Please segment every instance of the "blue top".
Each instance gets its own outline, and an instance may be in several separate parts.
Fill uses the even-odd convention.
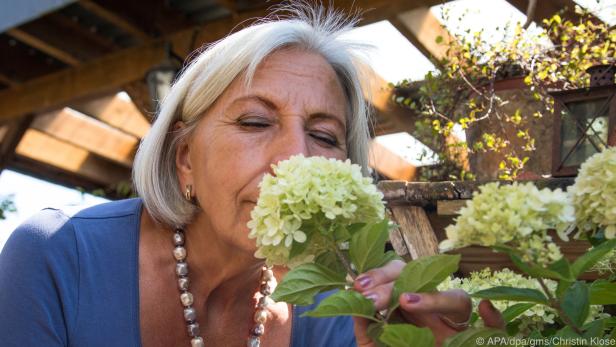
[[[44,210],[21,225],[10,237],[0,255],[0,339],[2,347],[53,346],[141,346],[139,314],[138,252],[140,217],[142,202],[139,198],[102,204],[82,211],[70,218],[61,211],[53,209]],[[351,317],[321,318],[300,317],[309,307],[294,307],[291,346],[295,347],[356,346]],[[320,295],[317,302],[325,296]]]

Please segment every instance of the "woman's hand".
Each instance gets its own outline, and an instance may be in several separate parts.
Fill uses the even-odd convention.
[[[472,306],[470,298],[467,293],[462,290],[449,290],[449,291],[429,293],[404,293],[398,298],[400,305],[399,310],[403,318],[408,322],[420,327],[430,328],[434,334],[437,346],[441,346],[445,339],[465,329],[471,313]],[[387,308],[391,297],[393,285],[405,265],[403,261],[392,261],[383,267],[371,270],[357,277],[354,283],[354,288],[366,297],[372,300],[379,311]],[[487,327],[503,329],[505,325],[501,315],[488,300],[483,300],[479,306],[479,314]],[[366,332],[370,320],[354,317],[357,343],[359,347],[370,347],[375,346],[374,342],[367,336]]]

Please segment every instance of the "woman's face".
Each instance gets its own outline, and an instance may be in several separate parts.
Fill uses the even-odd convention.
[[[259,194],[258,185],[265,173],[271,173],[271,165],[297,154],[343,159],[347,158],[346,141],[346,117],[347,107],[345,95],[333,69],[320,55],[296,49],[285,49],[272,54],[265,59],[256,71],[251,86],[247,89],[242,78],[236,79],[205,114],[189,140],[178,149],[176,160],[183,191],[186,184],[192,184],[194,193],[203,211],[197,217],[195,227],[211,232],[220,241],[251,251],[255,250],[254,240],[247,239],[248,229],[246,224],[250,219],[250,212],[255,205]]]

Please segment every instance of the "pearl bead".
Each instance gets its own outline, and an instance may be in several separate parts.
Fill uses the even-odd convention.
[[[252,332],[251,330],[252,335],[257,336],[262,336],[264,333],[265,329],[264,324],[258,324],[253,328]]]
[[[192,337],[197,337],[199,334],[199,324],[197,323],[192,323],[187,326],[188,334]]]
[[[265,269],[263,272],[262,279],[265,281],[271,281],[274,277],[273,271],[270,269]]]
[[[186,307],[191,306],[193,303],[193,295],[189,292],[185,292],[180,295],[180,297],[182,304]]]
[[[179,246],[183,246],[184,244],[184,237],[183,233],[180,233],[176,232],[173,236],[174,245]]]
[[[180,290],[184,291],[188,290],[189,286],[189,278],[187,277],[183,277],[185,278],[179,278],[178,281],[178,286]]]
[[[181,261],[185,260],[187,253],[185,248],[180,246],[174,248],[173,253],[174,256],[177,261]]]
[[[260,289],[260,293],[266,296],[267,296],[271,295],[272,291],[271,286],[267,283],[265,283],[261,285]]]
[[[190,307],[184,309],[184,317],[187,322],[194,322],[196,319],[196,312],[194,308]]]
[[[260,339],[257,337],[250,337],[247,341],[247,347],[260,347]]]
[[[274,302],[270,297],[266,296],[261,296],[263,297],[259,298],[258,304],[258,308],[264,308],[273,304]]]
[[[179,276],[184,276],[188,275],[188,264],[184,262],[181,262],[176,264],[176,274]]]
[[[260,309],[256,311],[254,315],[254,322],[258,323],[263,324],[267,321],[267,311],[262,309]]]
[[[191,341],[191,347],[205,347],[205,345],[203,339],[200,337],[194,337]]]

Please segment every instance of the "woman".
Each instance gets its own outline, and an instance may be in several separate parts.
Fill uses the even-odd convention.
[[[366,334],[366,321],[344,317],[328,319],[299,318],[304,308],[277,303],[264,307],[266,318],[255,314],[264,261],[254,258],[255,242],[247,238],[249,214],[259,196],[258,183],[274,164],[295,154],[353,160],[367,169],[367,109],[361,91],[354,45],[339,36],[352,26],[335,13],[299,8],[290,19],[263,22],[240,31],[206,49],[185,70],[166,99],[151,130],[139,148],[134,167],[134,182],[141,199],[119,201],[87,209],[70,218],[57,210],[45,210],[21,226],[8,241],[0,258],[0,340],[3,346],[240,346],[375,346]],[[431,328],[439,342],[464,328],[470,314],[470,301],[466,293],[454,292],[426,294],[406,293],[400,297],[402,315],[410,322]],[[374,301],[378,309],[384,308],[403,263],[394,262],[358,277],[354,288]],[[479,309],[487,325],[502,326],[501,318],[486,301]],[[275,269],[278,279],[286,270]]]

